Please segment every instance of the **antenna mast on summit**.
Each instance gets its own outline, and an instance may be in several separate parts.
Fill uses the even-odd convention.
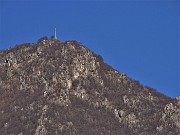
[[[56,32],[56,27],[55,30],[55,39],[57,39]]]

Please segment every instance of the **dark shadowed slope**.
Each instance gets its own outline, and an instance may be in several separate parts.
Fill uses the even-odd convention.
[[[161,94],[150,88],[144,87],[137,81],[132,80],[123,73],[122,74],[103,62],[102,57],[93,53],[85,47],[79,44],[75,41],[70,41],[63,43],[54,39],[49,39],[33,45],[25,44],[4,51],[0,51],[0,133],[3,135],[57,135],[61,134],[66,135],[114,135],[162,135],[178,135],[180,131],[180,98],[172,99]]]

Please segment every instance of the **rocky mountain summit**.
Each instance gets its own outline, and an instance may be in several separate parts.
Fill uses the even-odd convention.
[[[103,58],[99,55],[95,54],[84,46],[75,41],[61,42],[55,39],[49,39],[33,44],[25,44],[19,45],[4,51],[0,51],[0,135],[180,135],[180,97],[172,99],[160,93],[149,87],[145,87],[138,82],[130,78],[123,73],[120,73],[107,64],[103,62]]]

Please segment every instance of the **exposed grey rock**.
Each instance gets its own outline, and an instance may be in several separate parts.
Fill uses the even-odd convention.
[[[180,96],[176,97],[177,101],[177,105],[180,107]]]
[[[176,100],[165,96],[157,92],[151,88],[144,87],[137,81],[131,79],[124,73],[120,73],[108,65],[104,63],[102,57],[94,53],[85,47],[74,41],[69,41],[64,43],[54,39],[43,41],[33,45],[26,44],[17,46],[8,50],[0,51],[0,133],[3,135],[7,135],[11,134],[16,135],[27,135],[31,134],[38,135],[57,135],[61,134],[72,135],[98,134],[109,135],[132,135],[136,134],[141,135],[178,135],[180,131],[180,121],[179,96]],[[1,61],[8,60],[8,62],[1,62]]]

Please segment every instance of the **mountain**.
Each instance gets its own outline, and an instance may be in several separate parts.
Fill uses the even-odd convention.
[[[103,62],[103,58],[88,49],[76,41],[61,42],[55,39],[46,39],[34,44],[27,44],[17,45],[13,48],[6,50],[0,52],[0,134],[3,135],[85,135],[169,135],[179,135],[180,131],[180,97],[173,99],[164,95],[149,87],[145,87],[137,81],[130,78],[124,73],[119,72]]]

